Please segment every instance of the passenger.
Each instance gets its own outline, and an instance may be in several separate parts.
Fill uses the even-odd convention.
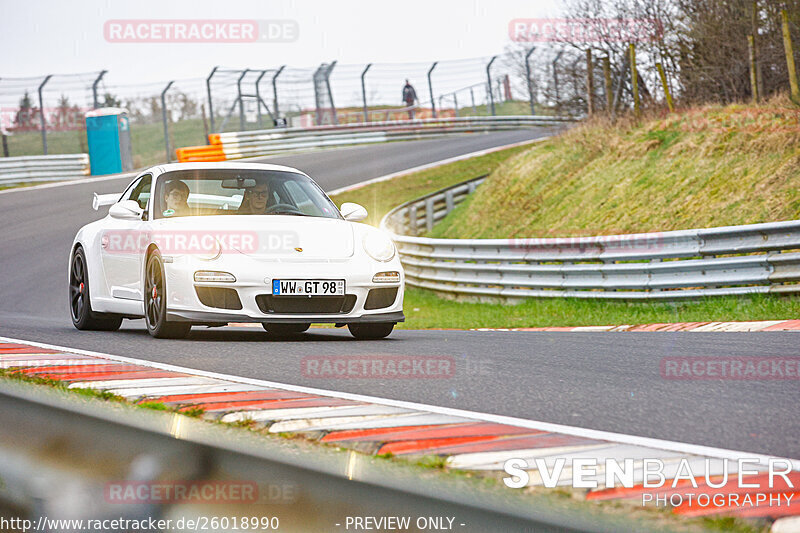
[[[246,190],[239,211],[240,214],[266,214],[269,197],[271,193],[266,182],[259,182],[256,186],[250,189]]]
[[[191,210],[188,205],[188,197],[190,193],[189,187],[183,182],[179,180],[173,180],[166,183],[164,190],[164,204],[166,208],[163,213],[164,216],[187,216],[191,214]]]

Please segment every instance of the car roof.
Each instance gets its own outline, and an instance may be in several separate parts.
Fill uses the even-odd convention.
[[[293,172],[308,176],[303,171],[287,166],[263,163],[251,163],[232,161],[226,161],[222,162],[197,162],[173,163],[158,165],[151,168],[158,168],[161,173],[182,170],[204,169],[233,170],[265,170]]]

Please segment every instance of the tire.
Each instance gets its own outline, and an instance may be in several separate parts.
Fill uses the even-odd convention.
[[[112,331],[118,330],[122,322],[121,317],[94,312],[91,308],[88,273],[86,257],[82,247],[78,247],[74,253],[70,267],[69,288],[69,303],[72,322],[75,328],[79,330]]]
[[[162,260],[157,250],[147,256],[145,272],[144,289],[144,300],[145,322],[149,334],[155,338],[168,339],[178,339],[186,337],[191,328],[191,322],[182,322],[168,321],[166,315],[166,284],[165,273]]]
[[[348,324],[348,328],[352,336],[360,340],[375,340],[384,338],[392,333],[395,323],[391,322],[385,323],[354,323]]]
[[[291,335],[303,333],[309,329],[311,323],[262,323],[262,325],[268,333],[281,336],[284,335]]]

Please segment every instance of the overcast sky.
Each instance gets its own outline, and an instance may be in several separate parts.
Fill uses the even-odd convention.
[[[306,68],[336,58],[340,64],[355,64],[367,62],[411,62],[486,56],[501,52],[509,42],[508,24],[511,19],[559,16],[562,2],[555,0],[416,0],[366,1],[340,0],[323,1],[301,0],[151,0],[122,1],[53,0],[0,0],[0,78],[36,76],[51,73],[87,72],[107,69],[112,83],[137,83],[205,76],[214,65],[244,68],[268,68],[283,64]],[[292,21],[300,32],[295,41],[283,43],[267,42],[243,43],[129,43],[109,42],[103,34],[106,21],[129,19],[243,19]]]

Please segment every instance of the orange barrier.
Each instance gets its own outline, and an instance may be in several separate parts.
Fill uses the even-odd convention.
[[[223,148],[221,144],[187,147],[176,149],[177,158],[179,162],[202,162],[225,161],[226,157]]]

